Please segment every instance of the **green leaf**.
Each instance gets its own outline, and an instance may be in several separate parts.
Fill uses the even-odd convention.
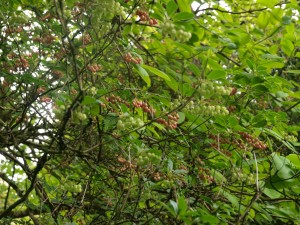
[[[192,88],[190,84],[186,83],[184,84],[181,86],[179,86],[183,88],[181,89],[180,89],[183,95],[186,96],[190,97],[194,93],[194,89]]]
[[[226,78],[226,72],[223,70],[215,70],[211,71],[207,76],[207,79],[211,80],[224,79]]]
[[[239,123],[237,119],[235,118],[237,117],[231,116],[228,118],[228,123],[230,127],[234,127],[238,125]]]
[[[218,218],[214,216],[204,212],[201,212],[200,216],[201,220],[201,223],[199,224],[203,224],[216,225],[220,223],[218,222],[220,222]]]
[[[255,66],[254,62],[248,59],[247,58],[246,62],[249,68],[253,71],[255,67]]]
[[[174,2],[176,1],[170,0],[167,5],[166,7],[167,13],[170,17],[175,13],[178,8],[178,5]]]
[[[262,59],[268,59],[276,61],[283,61],[284,59],[284,58],[274,54],[264,54],[260,56]]]
[[[263,5],[267,7],[272,8],[281,1],[277,0],[257,0],[256,2],[259,4]]]
[[[91,96],[85,96],[82,102],[82,106],[83,105],[95,104],[98,103],[96,98],[95,98]]]
[[[287,70],[286,73],[300,74],[300,70]]]
[[[267,128],[265,128],[262,130],[266,133],[271,135],[280,141],[287,147],[292,151],[295,153],[298,153],[293,145],[292,145],[288,142],[284,141],[284,137],[280,134],[279,133]]]
[[[187,211],[188,207],[186,200],[184,197],[185,196],[180,196],[178,199],[178,205],[179,215],[185,215],[186,211]]]
[[[173,161],[170,159],[168,159],[168,164],[167,169],[169,172],[173,171]]]
[[[287,156],[285,157],[290,160],[294,167],[298,168],[299,170],[300,168],[300,155],[296,154],[290,154]]]
[[[161,71],[155,68],[144,64],[145,65],[142,65],[143,68],[160,77],[167,81],[171,81],[168,75]]]
[[[168,86],[174,91],[177,92],[178,90],[178,82],[171,76],[169,76],[170,80],[171,81],[165,80],[165,81]]]
[[[253,87],[253,91],[254,91],[259,94],[264,93],[270,92],[269,91],[269,90],[265,85],[259,84],[254,86]]]
[[[260,65],[264,66],[265,67],[270,69],[279,68],[283,68],[285,64],[283,62],[267,61],[262,61]]]
[[[270,18],[270,13],[266,11],[261,11],[263,12],[260,12],[258,17],[257,20],[257,24],[260,28],[265,29],[269,22]]]
[[[118,114],[109,113],[108,115],[104,117],[104,128],[105,130],[109,130],[115,127],[119,119],[117,115]]]
[[[286,55],[291,56],[293,52],[295,47],[293,43],[288,39],[284,38],[286,39],[282,39],[281,44],[280,42],[281,46],[282,49]]]
[[[279,98],[285,98],[289,96],[289,94],[282,91],[279,91],[275,93],[276,97]]]
[[[140,75],[142,79],[146,82],[148,88],[149,87],[151,86],[151,81],[149,76],[147,72],[144,68],[137,64],[134,67],[136,72]]]
[[[267,179],[265,185],[265,187],[271,189],[276,190],[287,189],[285,188],[296,187],[300,185],[300,184],[299,180],[294,178],[288,179],[286,180],[281,178],[277,175],[273,175]]]
[[[179,124],[183,123],[185,120],[185,114],[182,112],[178,112],[179,116],[179,120],[176,122]]]
[[[156,127],[160,130],[165,130],[165,127],[161,124],[154,122],[151,124]]]
[[[293,171],[290,167],[291,163],[286,157],[280,156],[278,156],[275,152],[271,154],[273,167],[275,171],[276,174],[281,178],[286,180],[290,179],[294,176],[294,172]]]
[[[194,18],[194,14],[192,13],[185,12],[181,12],[177,14],[173,17],[174,21],[183,21],[190,20]]]
[[[170,204],[172,208],[171,207],[172,210],[171,211],[174,216],[177,216],[178,214],[178,206],[177,202],[176,202],[172,200],[170,200]]]
[[[179,8],[181,12],[187,12],[191,13],[191,2],[192,4],[193,0],[179,0],[181,1],[177,1]]]
[[[289,16],[286,15],[282,17],[282,24],[287,25],[291,24],[291,19],[293,19]]]
[[[263,193],[265,194],[272,199],[275,199],[280,197],[281,195],[281,193],[273,189],[265,188],[264,187]]]
[[[149,126],[148,125],[147,130],[148,130],[152,132],[155,136],[159,138],[160,136],[158,132],[153,128],[155,127]]]
[[[200,76],[201,75],[201,71],[198,67],[198,66],[190,62],[188,62],[188,67],[196,76]]]
[[[265,118],[263,118],[261,114],[259,114],[253,118],[252,121],[253,124],[251,124],[255,127],[263,127],[268,124],[267,123],[267,122]]]
[[[226,191],[222,191],[223,196],[229,200],[235,208],[238,208],[239,206],[239,202],[238,198],[234,195],[233,195]]]

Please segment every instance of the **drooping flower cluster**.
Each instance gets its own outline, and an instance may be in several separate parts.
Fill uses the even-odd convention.
[[[149,106],[148,103],[145,102],[141,100],[135,99],[133,99],[132,103],[134,107],[139,108],[140,108],[145,112],[151,114],[153,116],[155,114],[156,110],[154,108]]]
[[[130,53],[126,53],[123,57],[124,61],[129,63],[140,64],[142,63],[142,59],[139,57],[133,57]]]
[[[140,21],[145,22],[149,22],[149,25],[152,26],[157,25],[158,23],[158,21],[156,19],[152,18],[149,17],[149,13],[147,11],[140,9],[139,9],[136,11],[136,15],[139,16],[140,20]]]
[[[166,127],[170,129],[174,129],[177,128],[178,124],[179,116],[179,114],[175,112],[175,113],[170,114],[168,115],[168,119],[160,118],[159,117],[156,121],[161,124],[162,124]]]
[[[266,149],[267,147],[267,145],[261,141],[256,137],[254,137],[248,133],[244,132],[239,132],[240,136],[248,143],[255,148],[260,149]]]

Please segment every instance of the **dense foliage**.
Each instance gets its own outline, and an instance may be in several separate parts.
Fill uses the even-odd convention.
[[[285,1],[273,0],[224,1],[210,0],[49,0],[0,0],[0,82],[0,224],[174,224],[300,224],[300,157],[299,153],[300,83],[300,45],[299,6],[296,0]]]

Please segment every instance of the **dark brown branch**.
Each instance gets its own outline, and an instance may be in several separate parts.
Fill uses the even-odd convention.
[[[8,159],[13,162],[14,162],[22,168],[27,175],[30,175],[31,173],[30,169],[25,165],[18,160],[15,156],[10,154],[6,151],[4,151],[0,149],[0,154],[1,154]]]
[[[5,210],[0,214],[0,219],[4,218],[9,216],[9,215],[12,211],[15,208],[26,200],[28,196],[34,188],[35,184],[36,178],[38,174],[43,167],[47,160],[47,154],[45,153],[40,159],[37,164],[36,168],[34,169],[31,181],[31,185],[30,186],[27,190],[25,194],[19,199],[11,205]]]
[[[34,224],[35,225],[42,225],[39,221],[34,215],[33,213],[29,212],[29,216],[33,222]]]
[[[43,210],[44,209],[36,210],[26,208],[28,209],[21,211],[11,211],[11,212],[7,214],[7,217],[15,218],[15,219],[19,218],[23,218],[29,216],[30,214],[33,215],[40,215],[41,213],[45,213],[46,211],[45,209]],[[0,215],[1,215],[5,212],[1,211],[0,210]]]
[[[208,11],[218,11],[223,13],[234,14],[249,14],[254,12],[263,11],[267,9],[267,7],[262,8],[258,9],[248,10],[238,12],[234,12],[225,10],[218,8],[208,7],[210,8],[201,9],[197,9],[195,12],[195,14],[198,14],[199,12]]]
[[[296,106],[300,104],[300,101],[297,102],[293,105],[289,107],[289,108],[284,111],[287,112],[296,107]]]
[[[260,197],[262,193],[261,191],[257,191],[251,200],[250,204],[247,207],[244,212],[238,219],[237,223],[238,225],[240,224],[244,224],[245,221],[244,221],[249,212],[253,205]]]
[[[49,213],[49,211],[44,207],[45,208],[36,209],[32,209],[28,208],[24,210],[20,211],[12,211],[7,214],[7,217],[13,218],[15,219],[27,217],[29,216],[32,220],[32,216],[36,215],[40,215],[45,213]],[[82,205],[75,205],[75,207],[79,207],[86,210],[90,212],[91,214],[96,212],[98,213],[99,211],[103,212],[107,211],[99,204],[95,203],[85,204],[85,203]],[[61,210],[67,210],[71,208],[74,208],[74,205],[70,206],[72,205],[61,204],[63,205],[60,205]],[[5,211],[0,211],[0,215],[2,215],[4,212]],[[54,205],[57,207],[58,205],[59,204]],[[37,219],[36,222],[38,222]],[[38,224],[40,223],[35,223]]]
[[[4,173],[0,173],[0,178],[1,178],[11,187],[15,190],[18,195],[18,196],[22,197],[23,195],[23,191],[21,191],[14,181],[8,178],[6,174]]]

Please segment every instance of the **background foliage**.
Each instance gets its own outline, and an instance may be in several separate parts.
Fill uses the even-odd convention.
[[[0,2],[0,54],[1,58],[0,119],[0,224],[212,224],[300,224],[300,178],[299,136],[300,100],[299,78],[300,54],[299,6],[296,0],[219,1],[163,0],[48,0],[13,0]]]

